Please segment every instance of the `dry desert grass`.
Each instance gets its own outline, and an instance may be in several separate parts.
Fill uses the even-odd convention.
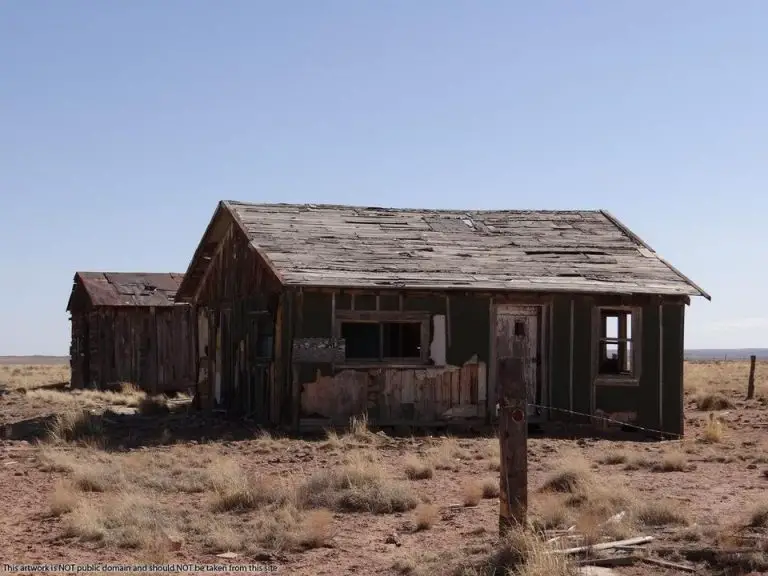
[[[51,385],[65,383],[69,382],[70,374],[69,364],[29,365],[7,364],[0,364],[0,385],[4,384],[11,390],[31,390]]]
[[[713,395],[718,403],[725,400],[726,406],[713,409],[723,409],[733,402],[729,394],[734,393],[738,395],[746,394],[749,371],[749,361],[685,361],[684,372],[686,393],[700,401],[704,402],[705,407],[698,409],[706,409],[706,403],[705,398],[709,395]],[[755,376],[755,385],[757,396],[768,394],[768,361],[761,360],[757,362]]]
[[[767,392],[768,365],[758,365],[757,400],[745,403],[747,363],[686,364],[686,437],[683,441],[647,442],[534,438],[529,439],[529,529],[515,531],[502,541],[497,537],[499,444],[495,437],[463,438],[442,435],[395,438],[371,430],[365,418],[354,419],[346,431],[329,432],[322,438],[286,438],[258,429],[244,440],[216,438],[193,441],[177,439],[173,428],[167,445],[116,451],[103,448],[99,419],[92,414],[107,405],[141,406],[146,397],[131,389],[81,394],[32,386],[13,397],[32,412],[40,405],[56,412],[49,439],[39,445],[0,444],[6,462],[0,465],[0,487],[8,496],[7,522],[0,531],[8,550],[21,560],[34,544],[45,556],[71,560],[108,557],[118,560],[216,561],[216,553],[233,552],[240,560],[278,563],[289,574],[365,573],[434,576],[446,574],[488,575],[501,565],[518,574],[573,574],[576,568],[567,559],[549,554],[547,549],[653,533],[662,546],[715,546],[724,538],[768,538],[768,514],[761,502],[768,484],[768,413],[760,400]],[[144,409],[160,422],[166,417],[162,405]],[[719,406],[716,395],[722,395],[730,408],[710,410]]]
[[[86,447],[58,447],[40,446],[38,455],[41,468],[59,471],[66,479],[58,481],[50,499],[50,514],[62,518],[64,536],[83,542],[94,542],[118,548],[149,550],[161,545],[169,552],[181,542],[189,540],[213,552],[252,550],[295,550],[322,546],[330,538],[333,516],[321,508],[310,510],[300,505],[296,486],[265,476],[253,475],[242,468],[236,460],[220,457],[211,449],[196,450],[188,448],[151,454],[145,453],[112,454]],[[174,495],[195,496],[196,507],[174,506]]]

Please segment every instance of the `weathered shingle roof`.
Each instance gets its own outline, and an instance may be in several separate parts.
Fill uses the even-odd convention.
[[[484,211],[395,209],[324,205],[254,204],[228,201],[221,204],[245,232],[253,247],[267,262],[284,285],[336,287],[387,287],[479,290],[552,291],[710,296],[662,259],[646,244],[606,211],[548,211],[512,210]]]
[[[116,272],[77,272],[75,276],[73,290],[66,310],[71,309],[78,284],[82,286],[92,306],[173,306],[175,302],[174,298],[183,278],[183,274],[177,273],[138,273]]]

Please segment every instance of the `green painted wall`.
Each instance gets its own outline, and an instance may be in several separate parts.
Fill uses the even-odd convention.
[[[606,386],[602,385],[596,387],[595,391],[596,397],[596,407],[608,413],[617,412],[636,412],[639,399],[640,399],[640,388],[636,386]]]
[[[446,360],[448,364],[460,366],[475,356],[487,364],[490,357],[490,325],[490,298],[449,294],[450,302],[448,306],[445,295],[410,295],[406,293],[403,297],[403,308],[407,311],[426,311],[433,315],[446,315],[446,329],[450,331],[450,338],[446,342]],[[296,337],[332,337],[332,294],[317,292],[304,292],[301,322],[296,319]],[[323,375],[330,374],[330,365],[311,364],[301,368],[300,382],[313,381],[319,369]],[[380,298],[380,308],[387,310],[397,309],[399,305],[399,296],[395,294],[382,294]],[[357,295],[354,302],[357,309],[362,302],[366,310],[373,301],[375,306],[375,295]],[[349,295],[339,294],[336,301],[337,309],[349,309],[352,300]],[[430,332],[434,329],[430,322]],[[430,340],[435,336],[430,333]]]
[[[685,306],[681,304],[665,304],[662,311],[663,365],[663,431],[682,435],[684,431],[683,405],[684,377],[683,371],[684,353],[684,322]]]
[[[643,427],[658,430],[661,425],[659,418],[659,402],[660,398],[659,389],[660,361],[659,326],[659,307],[657,302],[642,307],[641,346],[641,362],[640,395],[638,407],[638,424]]]
[[[552,310],[552,337],[551,373],[551,404],[552,408],[569,409],[570,400],[569,396],[570,376],[570,342],[571,320],[571,297],[564,295],[557,295],[554,299]],[[561,420],[569,418],[568,414],[554,410],[551,415],[553,419]]]
[[[573,365],[573,410],[581,414],[590,414],[592,402],[592,370],[593,358],[592,335],[592,318],[594,303],[590,297],[574,297]],[[576,421],[586,421],[588,416],[573,416]]]
[[[303,314],[301,320],[301,337],[328,337],[332,336],[332,298],[331,294],[316,292],[305,292],[303,295]]]
[[[447,319],[447,328],[450,332],[450,344],[447,348],[447,355],[446,360],[448,364],[460,366],[469,360],[473,355],[477,355],[478,360],[488,363],[490,358],[490,299],[486,297],[460,296],[450,296],[450,315]]]
[[[595,391],[595,406],[606,411],[637,411],[639,426],[678,434],[682,433],[683,330],[684,304],[664,304],[661,321],[663,325],[663,355],[661,354],[659,300],[642,306],[641,351],[641,375],[638,388],[600,386]],[[571,366],[571,302],[573,302],[573,410],[587,415],[591,412],[593,388],[592,383],[593,357],[597,352],[592,342],[593,309],[595,305],[620,303],[617,299],[583,296],[555,295],[553,300],[551,326],[550,387],[552,407],[568,410],[570,406]],[[460,366],[475,356],[486,364],[490,363],[490,297],[451,294],[448,307],[445,294],[427,295],[405,295],[403,299],[404,309],[445,315],[450,336],[447,340],[446,360],[448,364]],[[301,323],[296,336],[309,337],[332,337],[331,294],[304,292]],[[329,364],[313,364],[300,367],[300,383],[314,380],[319,372],[326,376],[332,372]],[[383,309],[393,309],[400,296],[382,293],[380,304]],[[663,375],[664,393],[662,422],[659,418],[659,373]],[[587,420],[554,410],[551,414],[552,419]],[[348,295],[337,295],[337,310],[352,302]],[[368,306],[371,299],[359,299]]]

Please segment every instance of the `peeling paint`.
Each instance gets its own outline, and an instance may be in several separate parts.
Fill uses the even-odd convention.
[[[326,418],[336,422],[346,422],[350,416],[366,412],[373,423],[404,422],[424,423],[459,418],[483,418],[486,412],[487,382],[486,365],[475,356],[462,366],[449,365],[441,367],[395,368],[373,366],[368,368],[346,369],[332,376],[322,376],[318,371],[313,382],[303,383],[301,394],[301,414],[303,418]]]
[[[446,315],[435,315],[432,317],[433,325],[433,337],[429,351],[431,361],[437,366],[446,366]]]

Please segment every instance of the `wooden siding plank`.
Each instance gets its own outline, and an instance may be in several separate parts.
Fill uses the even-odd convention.
[[[684,321],[685,309],[684,305],[664,305],[662,317],[663,325],[662,335],[663,339],[663,352],[662,356],[663,368],[663,412],[662,430],[666,433],[683,436],[684,430]]]

